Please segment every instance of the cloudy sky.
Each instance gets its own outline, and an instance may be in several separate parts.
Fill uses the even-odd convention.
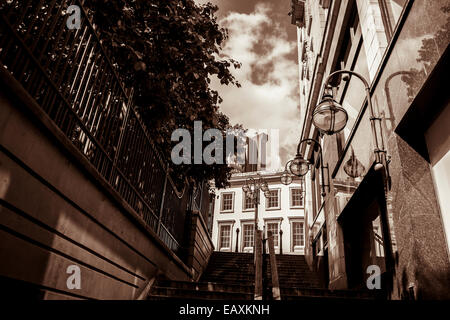
[[[232,124],[241,123],[246,129],[279,129],[281,165],[295,155],[295,146],[301,132],[299,111],[297,53],[296,38],[296,27],[290,24],[290,0],[209,0],[219,6],[218,16],[220,25],[227,28],[229,32],[229,38],[224,48],[224,54],[228,55],[242,63],[242,68],[233,72],[241,84],[241,88],[230,86],[222,86],[217,82],[213,82],[214,89],[218,90],[224,101],[221,106],[221,111],[228,115]],[[195,0],[199,3],[206,3],[208,0]]]

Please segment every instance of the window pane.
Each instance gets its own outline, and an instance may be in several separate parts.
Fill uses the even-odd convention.
[[[233,208],[233,194],[229,193],[227,194],[222,194],[222,210],[226,211],[228,210],[232,210]]]
[[[294,248],[296,246],[304,246],[304,226],[303,222],[293,222],[292,225],[293,244]]]
[[[407,1],[408,0],[386,0],[388,9],[389,12],[392,29],[395,29],[395,27],[399,19],[403,9]]]
[[[229,225],[224,225],[226,226],[221,226],[220,233],[220,249],[223,248],[230,248],[231,244],[231,226]]]
[[[270,195],[268,199],[268,207],[271,208],[275,208],[279,207],[278,194],[278,190],[271,190],[270,193]]]
[[[294,207],[299,207],[303,206],[303,202],[301,190],[300,188],[294,188],[296,189],[291,189],[291,206]]]
[[[254,225],[252,224],[247,224],[243,225],[243,244],[244,248],[253,247],[254,241]]]
[[[244,207],[244,209],[251,209],[255,208],[254,204],[254,200],[253,200],[249,198],[245,198]]]
[[[269,232],[271,232],[274,237],[274,246],[277,247],[278,245],[278,232],[279,234],[278,227],[278,223],[268,223],[267,226],[266,231],[267,229],[267,235],[265,236],[269,236]]]
[[[384,257],[384,243],[381,231],[381,227],[379,217],[374,221],[372,222],[373,226],[373,237],[374,241],[375,253],[374,253],[376,257]]]
[[[348,88],[342,103],[342,105],[347,112],[349,117],[348,122],[343,132],[344,132],[345,140],[347,140],[354,125],[357,117],[360,111],[366,95],[364,85],[361,80],[353,76],[348,84],[347,88]],[[352,70],[360,74],[369,81],[370,77],[366,54],[365,52],[364,43],[362,43],[357,55],[355,67]]]

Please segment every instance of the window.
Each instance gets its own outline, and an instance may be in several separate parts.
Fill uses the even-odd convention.
[[[279,223],[277,222],[268,222],[266,226],[266,237],[268,237],[270,232],[271,232],[274,237],[274,247],[278,247],[279,231]]]
[[[221,211],[226,212],[232,212],[233,210],[234,204],[233,193],[222,193]]]
[[[243,195],[244,199],[244,210],[250,210],[255,208],[254,201],[255,200],[246,197],[244,193]]]
[[[379,0],[381,15],[386,34],[389,41],[392,37],[394,31],[403,9],[407,2],[407,0]]]
[[[252,251],[254,244],[254,224],[244,224],[242,228],[242,238],[243,236],[242,242],[243,250],[244,252],[248,251]]]
[[[302,189],[300,188],[292,188],[290,189],[291,193],[291,200],[290,204],[291,208],[298,208],[303,206],[303,200]]]
[[[343,131],[344,132],[345,140],[347,140],[355,123],[364,101],[366,97],[363,84],[360,80],[353,76],[350,81],[346,84],[347,86],[344,92],[345,95],[342,101],[342,105],[347,111],[349,115],[348,123],[346,127]],[[365,79],[369,80],[370,78],[369,70],[364,44],[361,38],[360,45],[355,53],[354,60],[355,66],[351,69],[356,72],[362,75]]]
[[[343,44],[340,49],[339,56],[335,66],[335,70],[345,69],[354,71],[362,75],[365,79],[370,80],[369,68],[365,51],[360,23],[356,7],[356,5],[352,10],[351,18],[345,30]],[[349,81],[340,86],[337,95],[337,100],[346,110],[349,117],[348,122],[344,130],[340,134],[336,135],[337,139],[342,139],[337,144],[344,145],[349,136],[354,125],[363,103],[366,97],[365,92],[365,88],[361,80],[355,77],[351,77]],[[339,77],[336,77],[335,81],[339,82]]]
[[[280,205],[279,196],[280,190],[278,189],[276,190],[270,190],[270,195],[267,199],[267,209],[280,209]]]
[[[373,228],[373,236],[374,240],[375,252],[376,257],[384,257],[384,245],[383,238],[381,234],[381,229],[379,225],[374,225]],[[376,219],[379,220],[379,217]],[[373,223],[375,224],[375,220]]]
[[[214,208],[214,197],[211,199],[210,200],[208,210],[208,224],[207,228],[210,235],[211,237],[213,224]]]
[[[321,178],[321,170],[316,168],[315,170],[314,177],[314,182],[313,180],[314,186],[313,186],[315,189],[313,195],[313,201],[315,201],[315,206],[316,210],[315,214],[319,213],[324,201],[322,193]]]
[[[220,251],[231,250],[231,225],[221,225],[220,227],[219,249]]]
[[[295,247],[304,247],[304,223],[302,222],[292,222],[291,226],[292,230],[292,240],[294,251],[295,249]]]

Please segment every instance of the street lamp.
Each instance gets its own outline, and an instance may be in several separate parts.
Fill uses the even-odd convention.
[[[245,181],[245,183],[242,189],[244,191],[245,197],[252,200],[254,204],[255,208],[255,216],[254,243],[254,248],[253,252],[254,254],[255,276],[255,300],[260,300],[262,297],[262,282],[257,279],[262,279],[262,239],[261,232],[258,228],[258,215],[259,195],[261,190],[266,198],[270,197],[270,192],[268,184],[264,178],[258,173],[256,179],[252,177]]]
[[[293,160],[291,160],[287,162],[285,166],[285,170],[282,175],[281,178],[281,183],[285,185],[290,185],[293,181],[293,175],[290,173],[289,172],[287,168],[290,167],[291,162],[295,161]],[[304,176],[301,176],[300,183],[300,196],[302,200],[304,197],[305,192],[304,181]]]
[[[383,164],[387,164],[386,157],[386,152],[384,149],[383,142],[381,139],[381,148],[380,145],[376,130],[376,121],[379,121],[381,131],[381,118],[375,116],[375,114],[371,98],[369,82],[361,75],[353,71],[345,70],[338,70],[327,77],[324,83],[324,91],[325,93],[323,99],[316,107],[313,112],[312,122],[321,132],[328,135],[332,135],[342,130],[348,122],[348,116],[346,112],[333,98],[328,92],[331,86],[329,84],[330,80],[338,74],[345,74],[343,81],[349,81],[349,76],[353,75],[362,81],[365,87],[366,97],[369,109],[372,133],[375,148],[374,151],[376,158],[375,170],[379,170],[386,166]],[[385,155],[382,160],[381,154]]]
[[[313,116],[312,120],[314,125],[322,132],[328,135],[331,135],[341,131],[345,128],[348,120],[348,115],[344,108],[334,100],[332,95],[325,93],[322,100],[313,111]]]
[[[252,200],[255,206],[255,230],[258,230],[258,212],[259,198],[259,194],[260,190],[263,192],[265,197],[267,198],[270,196],[270,192],[267,181],[258,173],[256,179],[252,177],[245,181],[245,183],[242,189],[245,195],[245,197]]]
[[[292,162],[294,160],[291,160],[287,162],[285,166],[285,169],[281,177],[281,183],[284,185],[289,185],[292,183],[293,179],[292,175],[293,174],[289,173],[288,168]]]
[[[304,159],[302,154],[301,154],[298,149],[296,157],[292,160],[292,161],[289,167],[292,174],[296,176],[301,177],[307,174],[309,170],[310,164],[308,160]]]
[[[289,174],[287,171],[288,164],[292,174],[296,176],[301,177],[302,187],[303,191],[303,178],[308,172],[310,168],[311,164],[306,158],[305,160],[300,152],[301,144],[306,143],[309,145],[313,143],[318,146],[319,152],[321,171],[321,177],[322,181],[321,185],[322,189],[322,196],[326,196],[325,187],[329,188],[328,189],[328,193],[330,190],[330,186],[328,172],[328,165],[324,166],[323,161],[322,149],[320,144],[317,140],[313,139],[304,139],[299,142],[297,149],[297,154],[294,159],[287,162],[285,170],[281,178],[283,183],[284,178],[285,174]],[[327,169],[327,178],[328,182],[329,183],[325,184],[324,177],[324,169]],[[292,180],[291,181],[286,184],[291,184]],[[289,180],[285,179],[286,183]]]

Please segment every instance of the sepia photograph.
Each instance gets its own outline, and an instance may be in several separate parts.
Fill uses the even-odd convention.
[[[326,313],[354,306],[417,306],[432,302],[447,304],[450,300],[450,39],[450,0],[0,0],[0,288],[2,305],[57,300],[58,305],[69,303],[71,309],[85,301],[114,308],[153,310],[146,319],[284,319],[308,306]]]

